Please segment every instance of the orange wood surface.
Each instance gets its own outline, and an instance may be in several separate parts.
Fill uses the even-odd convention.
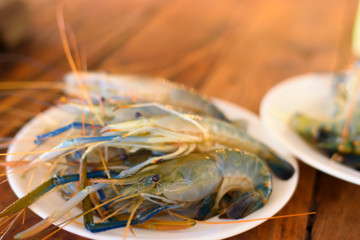
[[[350,48],[350,38],[357,5],[357,0],[225,0],[221,1],[201,0],[134,0],[130,1],[96,0],[64,1],[64,16],[66,24],[71,27],[81,49],[80,53],[87,68],[94,71],[104,70],[115,73],[134,73],[165,77],[193,88],[206,95],[224,99],[258,113],[261,99],[270,88],[289,77],[307,72],[332,71],[350,66],[354,60]],[[229,238],[233,240],[250,239],[356,239],[360,234],[359,222],[360,214],[358,203],[360,199],[360,187],[335,178],[318,171],[300,162],[300,179],[295,194],[278,215],[317,211],[317,215],[302,217],[270,220],[251,230]],[[38,0],[26,0],[31,28],[31,35],[21,46],[11,50],[2,50],[0,54],[0,81],[61,81],[62,75],[70,70],[63,51],[56,22],[56,5],[54,1]],[[13,136],[26,121],[47,107],[26,100],[18,95],[31,96],[42,101],[53,102],[61,95],[55,91],[17,90],[0,97],[0,136],[5,137]],[[17,199],[8,184],[0,184],[0,209],[4,208]],[[28,210],[25,223],[12,229],[7,238],[37,222],[40,218]],[[51,239],[85,239],[62,230]],[[20,114],[13,109],[27,111]],[[0,94],[9,93],[1,90]]]

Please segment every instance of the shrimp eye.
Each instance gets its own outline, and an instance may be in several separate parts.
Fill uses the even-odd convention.
[[[152,181],[154,182],[158,182],[160,180],[160,176],[156,174],[155,173],[152,177]]]
[[[120,155],[120,159],[123,161],[126,161],[127,160],[129,156],[125,153],[124,153]]]
[[[320,128],[316,133],[315,135],[315,139],[319,141],[324,141],[331,137],[329,132],[325,129],[324,128]]]
[[[135,115],[136,120],[137,119],[141,117],[143,115],[139,112],[136,112]]]

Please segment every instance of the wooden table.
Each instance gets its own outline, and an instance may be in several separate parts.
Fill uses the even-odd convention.
[[[357,4],[357,0],[291,0],[227,0],[221,1],[199,0],[116,1],[110,0],[90,0],[72,1],[65,1],[64,14],[66,23],[71,27],[81,49],[82,61],[89,70],[105,70],[116,73],[137,73],[165,77],[194,88],[209,96],[214,96],[238,104],[258,114],[261,98],[271,87],[289,77],[307,72],[336,70],[350,65],[354,60],[350,51],[350,37]],[[316,215],[267,221],[254,229],[229,239],[356,239],[360,234],[359,222],[360,216],[359,202],[360,198],[360,187],[340,180],[318,171],[300,162],[300,180],[295,194],[278,215],[315,211]],[[55,5],[53,1],[27,0],[27,4],[32,27],[30,39],[18,48],[0,53],[1,81],[61,81],[62,74],[70,70],[64,55],[56,23]],[[27,101],[24,95],[48,102],[58,98],[59,94],[54,91],[19,90],[10,92],[1,90],[0,121],[1,125],[0,136],[13,136],[20,127],[34,115],[47,107],[32,101]],[[6,182],[0,185],[1,210],[17,199]],[[25,225],[16,227],[13,231],[17,232],[30,226],[40,219],[28,211]],[[52,239],[84,239],[64,231],[60,231]]]

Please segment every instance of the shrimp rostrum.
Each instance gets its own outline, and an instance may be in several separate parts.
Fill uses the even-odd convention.
[[[101,174],[94,173],[88,174],[89,180],[95,184],[87,186],[47,218],[25,231],[16,235],[17,239],[29,238],[48,227],[71,209],[78,205],[82,200],[84,212],[108,204],[108,216],[103,222],[94,223],[91,215],[85,215],[85,225],[92,233],[120,227],[124,227],[128,224],[148,228],[153,228],[151,217],[164,210],[175,210],[187,209],[191,207],[195,208],[195,218],[200,219],[205,219],[219,213],[222,217],[237,219],[248,215],[263,206],[269,198],[272,190],[272,182],[271,175],[265,162],[256,156],[241,150],[233,149],[218,149],[205,153],[193,153],[157,164],[146,166],[130,177],[120,178],[118,174],[113,178],[101,178]],[[79,180],[78,174],[50,179],[0,213],[0,217],[4,219],[18,212],[23,208],[35,201],[52,188],[56,186]],[[89,195],[111,186],[116,186],[118,191],[112,198],[110,193],[107,198],[99,200],[98,206],[84,204]],[[162,225],[166,225],[170,222],[161,220],[155,223]],[[188,222],[186,227],[191,227],[194,223]]]

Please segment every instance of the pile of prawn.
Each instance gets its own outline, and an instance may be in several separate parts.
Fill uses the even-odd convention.
[[[357,63],[351,71],[338,73],[334,74],[333,83],[331,87],[327,106],[323,106],[327,109],[327,113],[322,117],[316,117],[310,116],[305,113],[296,113],[290,120],[290,126],[307,141],[330,157],[331,160],[338,162],[360,171],[360,123],[359,119],[360,115],[359,96],[360,86],[359,63]]]
[[[85,227],[92,232],[100,232],[115,228],[132,226],[141,228],[162,230],[185,229],[194,225],[195,221],[160,220],[152,218],[159,213],[186,212],[191,218],[202,220],[219,214],[223,218],[238,219],[247,216],[265,205],[272,192],[272,171],[276,177],[285,180],[291,178],[294,172],[293,166],[264,144],[247,134],[245,122],[232,122],[210,101],[194,91],[163,79],[102,73],[77,72],[65,75],[65,93],[73,99],[56,107],[60,110],[72,114],[64,122],[50,129],[44,127],[44,132],[34,138],[35,151],[45,146],[46,150],[23,158],[14,166],[7,169],[8,173],[22,172],[43,165],[51,164],[52,171],[55,175],[5,209],[0,214],[0,221],[4,223],[20,213],[25,208],[52,190],[60,188],[68,201],[49,216],[32,227],[16,235],[17,239],[30,238],[41,233],[64,215],[71,209],[81,205],[84,214],[70,218],[69,222],[83,216]],[[101,219],[94,222],[94,215]]]

